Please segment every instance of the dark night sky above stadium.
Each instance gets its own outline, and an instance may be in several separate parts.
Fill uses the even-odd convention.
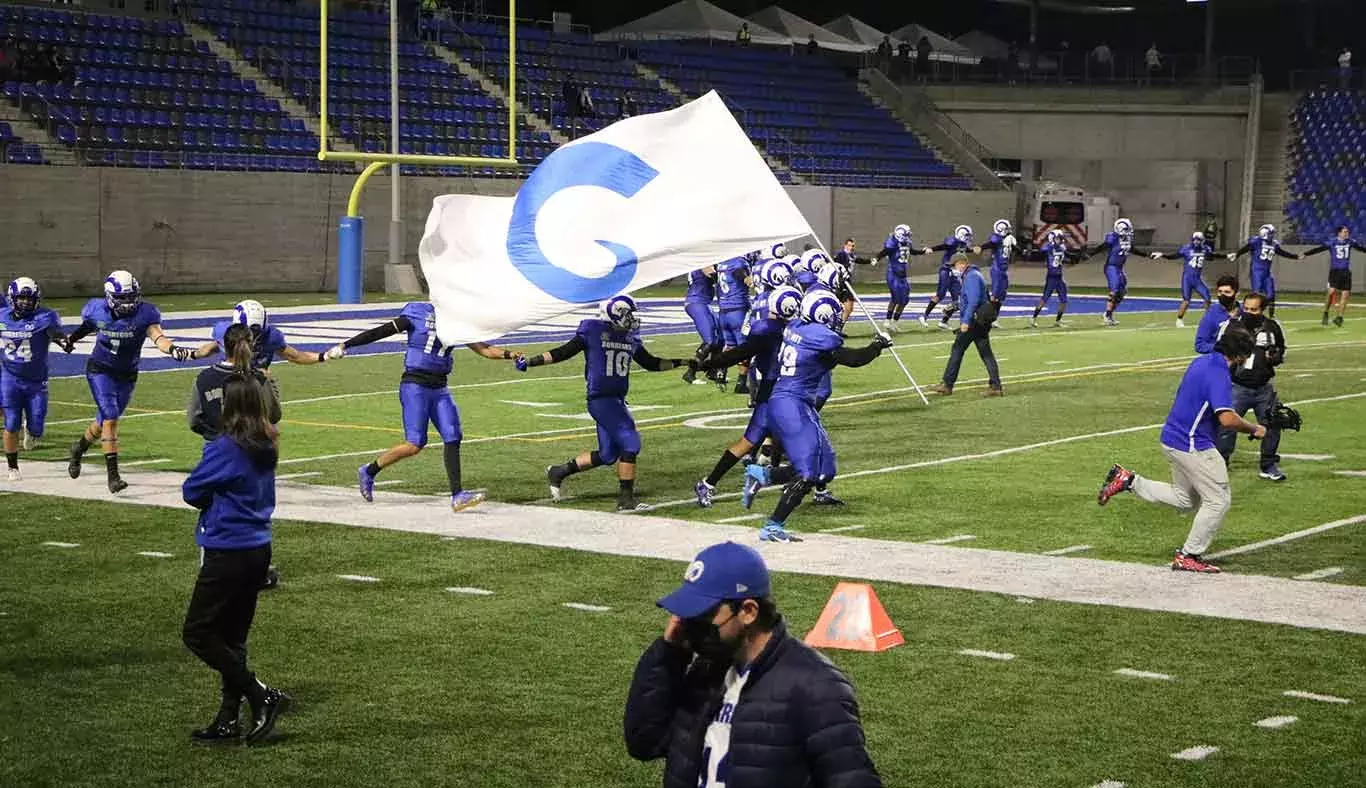
[[[1223,54],[1260,54],[1297,68],[1326,65],[1341,45],[1350,45],[1366,26],[1366,0],[1213,0],[1216,4],[1216,49]],[[1040,49],[1054,49],[1066,39],[1074,50],[1091,47],[1103,39],[1113,48],[1140,51],[1155,41],[1164,52],[1198,52],[1203,44],[1204,6],[1175,0],[1061,0],[1068,3],[1131,6],[1139,9],[1132,14],[1084,15],[1043,10],[1040,19]],[[777,5],[819,24],[847,12],[880,29],[890,31],[913,21],[954,37],[977,27],[1004,39],[1025,42],[1028,36],[1028,9],[991,0],[838,0],[780,0]],[[673,0],[645,0],[641,2],[598,0],[519,0],[519,16],[546,19],[553,10],[567,11],[597,32],[633,20],[670,4]],[[772,4],[774,0],[713,0],[717,5],[743,17]],[[1277,55],[1267,52],[1278,47],[1287,50]],[[1366,53],[1358,53],[1359,59],[1366,61]]]

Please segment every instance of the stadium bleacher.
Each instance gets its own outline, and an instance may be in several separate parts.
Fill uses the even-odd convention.
[[[1286,207],[1286,216],[1295,237],[1304,242],[1317,243],[1330,236],[1340,224],[1358,228],[1366,224],[1366,92],[1318,89],[1304,93],[1294,111],[1291,121],[1289,198]]]

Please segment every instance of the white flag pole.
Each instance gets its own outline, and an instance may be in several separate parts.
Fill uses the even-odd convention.
[[[926,396],[915,380],[902,360],[893,347],[888,349],[893,359],[903,372],[926,407],[930,404]],[[859,296],[850,283],[846,282],[846,286],[856,302],[877,333],[886,334],[882,327],[878,324],[873,315]],[[816,236],[816,242],[821,251],[831,261],[830,265],[838,265],[820,239]],[[852,277],[852,268],[850,273]]]

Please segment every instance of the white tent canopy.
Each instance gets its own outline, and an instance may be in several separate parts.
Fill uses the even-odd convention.
[[[974,64],[981,60],[970,49],[918,24],[909,24],[889,33],[894,42],[905,40],[915,47],[922,36],[927,38],[932,47],[931,60]]]
[[[875,48],[879,45],[886,34],[849,14],[845,14],[825,24],[825,28],[830,31],[853,41]]]
[[[804,45],[813,34],[820,47],[837,51],[860,52],[868,50],[868,46],[832,32],[782,8],[773,5],[751,15],[747,18],[752,22],[788,36],[799,46]]]
[[[956,43],[966,47],[980,58],[991,59],[1004,62],[1009,58],[1009,45],[1005,41],[979,30],[973,30],[955,39]],[[1045,70],[1054,70],[1057,66],[1056,61],[1051,57],[1040,55],[1036,61],[1036,67]],[[1023,50],[1017,53],[1017,64],[1023,67],[1029,63],[1029,53]]]
[[[629,23],[595,35],[596,40],[712,39],[734,41],[741,24],[748,24],[752,42],[756,44],[787,45],[793,43],[791,37],[746,20],[703,0],[680,0],[679,2]]]

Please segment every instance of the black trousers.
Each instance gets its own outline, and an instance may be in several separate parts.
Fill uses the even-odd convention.
[[[975,344],[988,374],[989,383],[992,388],[1000,388],[1001,384],[998,366],[989,341],[990,325],[974,322],[968,331],[957,332],[945,370],[942,383],[951,389],[956,382],[967,346]]]
[[[182,635],[184,645],[202,661],[221,675],[223,694],[233,698],[249,695],[257,688],[254,675],[247,667],[247,638],[255,613],[258,596],[271,560],[271,545],[244,550],[204,550],[201,568],[186,614]]]

